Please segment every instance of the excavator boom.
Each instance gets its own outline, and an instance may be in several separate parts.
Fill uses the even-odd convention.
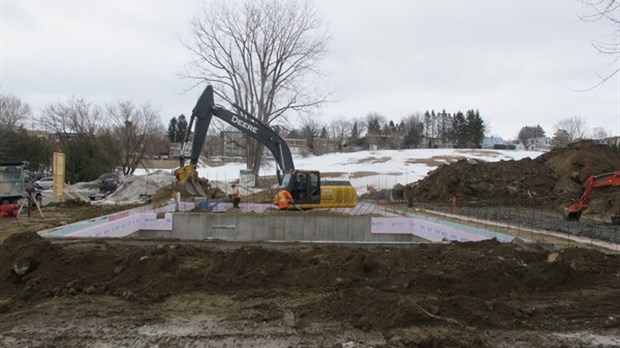
[[[242,116],[215,105],[213,87],[209,84],[199,98],[191,116],[184,140],[184,145],[180,159],[180,168],[175,171],[175,175],[179,183],[183,184],[186,191],[192,196],[206,196],[199,182],[196,169],[202,148],[213,116],[217,117],[243,132],[256,139],[266,146],[273,154],[278,166],[277,174],[280,182],[282,178],[279,170],[290,172],[294,170],[292,156],[288,147],[280,136],[269,127],[236,105],[234,106],[242,111]],[[188,142],[194,123],[195,125],[189,165],[185,166],[185,146]]]
[[[233,105],[240,113],[235,113],[214,104],[214,90],[210,85],[205,88],[192,113],[185,138],[184,145],[188,143],[192,127],[195,123],[194,132],[189,165],[185,165],[185,157],[180,156],[180,168],[174,172],[179,183],[184,185],[186,191],[195,196],[206,196],[199,183],[196,167],[213,116],[218,118],[258,141],[266,147],[273,155],[277,165],[277,171],[278,183],[288,189],[300,206],[305,208],[354,207],[357,203],[357,193],[349,182],[321,181],[319,171],[310,171],[296,170],[290,150],[283,138],[270,127],[237,105]]]
[[[587,205],[589,201],[594,189],[603,187],[614,186],[620,186],[620,171],[614,172],[588,177],[584,184],[584,190],[577,201],[566,208],[565,209],[565,218],[569,221],[579,221],[581,214],[587,209]]]
[[[188,193],[193,196],[207,196],[200,184],[197,171],[197,166],[203,144],[205,140],[212,116],[211,108],[214,103],[213,91],[211,86],[208,86],[199,98],[192,112],[189,124],[184,138],[183,147],[181,151],[180,162],[180,167],[174,172],[178,183],[181,184]],[[195,123],[194,135],[190,157],[190,164],[185,166],[185,146],[188,142],[194,123]]]

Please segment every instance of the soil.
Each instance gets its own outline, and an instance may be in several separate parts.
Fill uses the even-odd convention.
[[[13,234],[24,232],[36,232],[52,228],[117,212],[127,210],[135,207],[138,205],[94,205],[76,200],[71,200],[61,203],[52,203],[42,208],[43,217],[35,207],[32,208],[29,215],[25,207],[18,218],[8,218],[0,219],[0,243]]]
[[[573,248],[553,252],[537,245],[519,242],[503,243],[492,240],[476,243],[426,244],[401,247],[370,247],[324,246],[280,249],[246,246],[224,249],[198,244],[129,245],[112,241],[86,241],[53,244],[34,233],[20,233],[7,238],[0,247],[0,346],[59,347],[87,346],[98,347],[123,346],[140,347],[223,346],[388,347],[612,347],[620,344],[620,255],[608,255],[594,250]]]
[[[181,193],[181,198],[185,199],[193,197],[187,190],[184,184],[173,183],[160,188],[157,192],[150,200],[152,202],[159,202],[166,201],[170,199],[175,197],[176,193]],[[210,184],[208,179],[204,178],[198,178],[192,180],[199,185],[208,196],[208,198],[213,198],[213,199],[225,197],[226,195],[223,191],[216,187],[214,187]]]
[[[515,206],[562,210],[578,199],[583,189],[583,183],[589,176],[602,174],[620,170],[620,151],[616,148],[589,141],[580,141],[572,144],[565,148],[555,149],[534,159],[488,162],[464,159],[454,163],[440,166],[421,181],[407,184],[405,190],[407,198],[416,203],[447,203],[453,195],[457,196],[459,204],[463,206]],[[607,221],[613,216],[620,214],[620,186],[599,188],[594,190],[584,216],[591,215]]]
[[[0,347],[397,347],[620,347],[620,254],[576,247],[557,249],[546,244],[526,243],[517,238],[511,244],[488,240],[480,242],[361,247],[339,245],[306,247],[262,246],[239,243],[224,248],[205,243],[111,240],[49,242],[34,232],[124,209],[128,206],[94,206],[71,203],[43,208],[44,219],[35,210],[28,216],[0,221]],[[528,160],[487,163],[463,160],[437,169],[420,182],[407,184],[406,191],[418,203],[444,205],[456,193],[462,212],[474,210],[483,213],[501,206],[556,212],[579,196],[586,177],[620,169],[620,156],[616,150],[586,141]],[[620,212],[620,187],[596,190],[585,215],[606,217]],[[154,199],[168,200],[176,188],[163,188]],[[513,209],[514,214],[503,214],[514,221],[524,218],[520,209]],[[222,194],[203,181],[203,189],[216,197]]]

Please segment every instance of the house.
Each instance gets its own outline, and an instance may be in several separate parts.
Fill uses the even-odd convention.
[[[515,140],[508,141],[507,144],[512,145],[513,145],[515,150],[521,150],[521,151],[526,149],[525,145],[519,140],[515,139]]]
[[[620,136],[614,136],[616,137],[611,137],[605,138],[600,140],[601,143],[611,146],[616,147],[620,147]]]
[[[504,139],[500,137],[496,136],[489,136],[491,137],[486,137],[483,139],[482,148],[485,149],[491,149],[495,148],[495,145],[505,145],[506,143]]]
[[[527,140],[525,148],[526,150],[533,151],[547,152],[547,151],[551,150],[552,146],[552,139],[548,137],[538,137],[536,138],[532,138]]]

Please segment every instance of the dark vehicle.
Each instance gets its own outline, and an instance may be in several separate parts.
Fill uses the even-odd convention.
[[[26,196],[25,177],[24,168],[26,164],[25,162],[12,162],[8,163],[0,163],[0,204],[17,204],[22,198]]]
[[[120,187],[121,183],[119,179],[113,178],[107,178],[102,181],[100,187],[100,193],[111,193],[115,191]]]

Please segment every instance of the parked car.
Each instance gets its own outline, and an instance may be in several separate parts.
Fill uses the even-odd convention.
[[[119,179],[113,178],[109,178],[102,180],[102,181],[100,185],[100,193],[110,193],[115,191],[120,187],[121,183]]]
[[[35,181],[35,184],[39,187],[44,190],[51,189],[53,185],[53,177],[44,177],[39,180]]]

